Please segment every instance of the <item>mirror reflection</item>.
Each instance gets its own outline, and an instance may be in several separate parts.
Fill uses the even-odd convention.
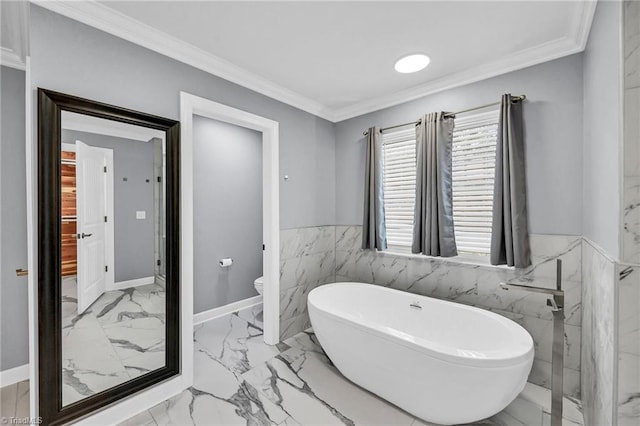
[[[62,115],[61,180],[62,361],[63,405],[68,405],[165,366],[165,314],[166,310],[165,283],[165,146],[164,133],[156,130],[64,111]]]

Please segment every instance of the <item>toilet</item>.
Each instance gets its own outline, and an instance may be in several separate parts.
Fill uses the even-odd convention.
[[[263,276],[261,276],[254,281],[254,286],[257,292],[261,295],[263,294],[263,282],[264,284]]]

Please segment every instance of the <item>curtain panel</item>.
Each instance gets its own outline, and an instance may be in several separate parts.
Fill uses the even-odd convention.
[[[514,99],[509,93],[502,96],[496,151],[495,173],[490,261],[494,265],[504,264],[518,268],[530,266],[530,252],[526,193],[525,150],[522,103],[519,99]]]
[[[453,216],[452,183],[452,146],[454,119],[442,112],[426,114],[416,128],[416,192],[414,216],[412,252],[433,256],[451,257],[457,255]]]
[[[362,249],[381,250],[385,250],[387,246],[384,203],[383,184],[383,164],[382,141],[380,130],[376,127],[368,128],[366,139],[365,187],[364,185],[364,213],[363,222],[362,245]]]

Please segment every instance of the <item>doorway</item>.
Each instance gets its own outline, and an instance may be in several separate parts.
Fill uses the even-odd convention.
[[[263,273],[264,279],[263,302],[264,342],[273,345],[279,342],[279,188],[278,184],[279,168],[279,137],[278,122],[181,91],[181,137],[182,145],[181,152],[182,234],[182,283],[190,286],[191,307],[193,304],[194,260],[194,239],[193,178],[194,116],[199,116],[250,129],[262,133],[262,210],[263,224],[262,228],[263,254]],[[234,308],[231,303],[228,308]]]

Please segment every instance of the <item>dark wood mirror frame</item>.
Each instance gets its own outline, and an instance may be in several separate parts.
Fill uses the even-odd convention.
[[[180,311],[179,245],[180,159],[179,122],[172,120],[77,97],[39,88],[38,95],[38,260],[38,387],[39,415],[45,425],[58,425],[86,415],[155,384],[179,374],[180,368]],[[62,373],[61,248],[61,122],[62,110],[164,131],[166,138],[166,278],[166,366],[66,406],[62,405]]]

